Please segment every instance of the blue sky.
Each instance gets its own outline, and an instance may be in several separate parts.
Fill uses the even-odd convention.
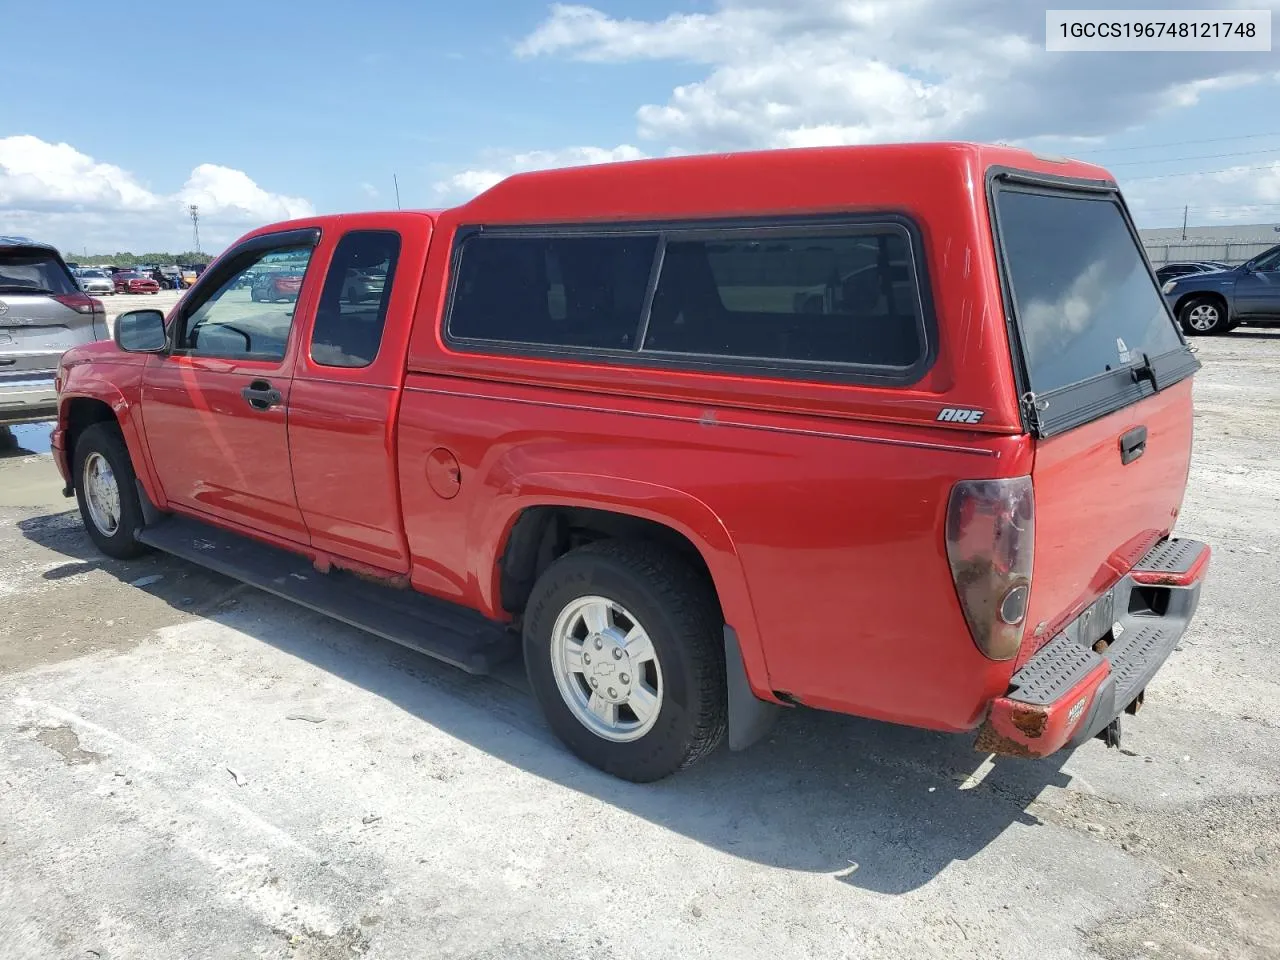
[[[171,4],[15,4],[0,20],[28,37],[57,37],[57,44],[5,43],[0,69],[0,232],[33,233],[71,248],[181,248],[190,238],[184,203],[201,203],[205,247],[218,247],[257,223],[314,210],[328,212],[394,205],[393,171],[406,206],[437,206],[461,200],[502,174],[532,167],[677,152],[883,140],[969,138],[1025,143],[1112,164],[1147,226],[1179,222],[1183,202],[1193,205],[1192,222],[1280,220],[1280,54],[1045,54],[1042,4],[1002,0],[603,0],[574,7],[524,0],[275,4],[234,0],[188,8]],[[116,38],[126,22],[138,33],[128,42]]]

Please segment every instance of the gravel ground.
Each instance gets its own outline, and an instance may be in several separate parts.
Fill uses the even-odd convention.
[[[1200,342],[1196,454],[1180,531],[1215,545],[1215,561],[1196,623],[1152,686],[1143,713],[1126,721],[1122,752],[1092,742],[1054,762],[984,761],[969,740],[808,711],[789,712],[767,741],[742,754],[719,753],[691,771],[654,786],[625,785],[583,766],[554,743],[519,681],[481,681],[180,562],[155,556],[124,564],[97,556],[64,499],[36,431],[20,432],[21,448],[0,463],[0,956],[19,958],[388,958],[875,957],[1275,959],[1280,952],[1280,664],[1276,642],[1280,573],[1280,332],[1246,330]]]

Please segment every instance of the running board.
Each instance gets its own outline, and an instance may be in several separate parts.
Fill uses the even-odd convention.
[[[516,634],[468,609],[414,591],[379,585],[338,569],[321,575],[305,557],[202,522],[179,516],[171,516],[138,532],[138,539],[155,548],[299,604],[340,621],[438,659],[473,674],[486,675],[519,652]]]

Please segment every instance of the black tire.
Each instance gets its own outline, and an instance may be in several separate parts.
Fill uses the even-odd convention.
[[[1179,312],[1179,321],[1185,333],[1190,336],[1207,335],[1222,333],[1228,329],[1227,309],[1222,301],[1214,297],[1194,297],[1183,304]],[[1211,315],[1211,325],[1205,326],[1203,320]],[[1193,313],[1198,315],[1198,321],[1193,321]],[[1200,322],[1200,327],[1194,326],[1192,322]]]
[[[130,457],[117,424],[101,422],[88,426],[77,439],[73,459],[73,477],[79,509],[87,532],[100,551],[111,557],[119,559],[131,559],[149,552],[150,548],[136,539],[135,534],[143,525],[143,513]],[[85,462],[95,452],[107,461],[115,478],[119,496],[120,515],[114,532],[108,534],[99,528],[86,501],[85,481]]]
[[[653,782],[688,766],[714,750],[724,737],[728,717],[723,644],[723,621],[715,598],[704,577],[677,555],[655,544],[613,540],[597,542],[574,550],[552,563],[535,584],[524,617],[524,652],[530,685],[553,732],[580,758],[603,771],[633,782]],[[558,688],[551,662],[551,634],[560,612],[575,599],[593,595],[603,596],[630,610],[648,633],[662,671],[664,691],[654,726],[632,742],[614,742],[597,735],[576,718]]]

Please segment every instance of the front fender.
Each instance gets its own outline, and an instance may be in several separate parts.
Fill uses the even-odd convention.
[[[476,518],[470,542],[480,546],[472,570],[486,612],[497,617],[500,607],[498,561],[517,518],[527,508],[545,506],[579,507],[626,514],[661,524],[683,535],[699,552],[712,575],[727,625],[736,633],[749,686],[756,697],[775,703],[745,574],[731,535],[711,508],[696,497],[678,489],[635,479],[567,472],[541,472],[512,478],[496,493],[481,516]]]
[[[164,506],[166,501],[150,460],[138,404],[142,375],[142,363],[78,363],[66,368],[66,378],[59,396],[59,412],[52,445],[61,458],[59,466],[65,469],[64,477],[71,483],[71,462],[74,451],[65,448],[66,432],[69,424],[68,415],[73,399],[89,399],[105,403],[112,411],[119,425],[138,479],[153,504]]]

